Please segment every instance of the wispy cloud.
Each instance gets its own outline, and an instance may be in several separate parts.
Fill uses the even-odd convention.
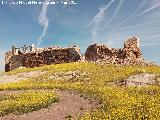
[[[98,15],[95,20],[93,24],[92,31],[91,35],[92,33],[92,40],[95,42],[97,42],[99,32],[100,28],[100,26],[105,17],[105,15],[104,8],[99,8],[99,11],[102,13]]]
[[[101,6],[99,9],[98,15],[97,13],[95,16],[91,21],[86,27],[88,27],[92,25],[91,36],[92,41],[97,42],[97,40],[100,38],[98,38],[102,27],[101,26],[103,21],[104,21],[106,13],[105,15],[105,11],[115,2],[115,0],[111,0],[109,3],[102,8]]]
[[[115,29],[114,27],[114,31],[117,30],[121,30],[119,31],[124,30],[122,31],[126,30],[126,31],[134,29],[142,28],[143,26],[143,28],[146,27],[150,26],[154,24],[156,24],[160,22],[160,19],[156,19],[156,20],[151,21],[147,22],[149,21],[143,23],[139,23],[138,25],[138,23],[135,25],[133,25],[125,27],[120,27],[119,29]],[[117,27],[116,26],[116,28],[117,28]],[[113,30],[112,31],[113,33]]]
[[[110,31],[112,32],[116,30],[122,26],[134,17],[135,17],[135,16],[137,13],[139,11],[143,8],[146,2],[144,1],[142,1],[142,2],[137,9],[134,10],[136,11],[132,11],[134,12],[129,15],[131,16],[129,16],[117,25],[115,26],[113,30]]]
[[[87,26],[87,27],[91,25],[95,22],[98,20],[96,19],[99,19],[104,12],[111,6],[114,1],[115,3],[115,0],[111,0],[103,9],[99,11],[99,12],[91,21]]]
[[[39,38],[38,41],[38,45],[40,45],[43,37],[46,35],[46,32],[48,28],[49,23],[49,19],[47,17],[48,4],[49,6],[48,2],[50,2],[50,0],[45,0],[45,1],[42,7],[42,10],[38,18],[39,25],[40,24],[43,28],[43,32]]]
[[[104,25],[103,30],[106,28],[107,28],[107,27],[113,20],[116,16],[120,9],[123,4],[124,0],[120,0],[120,1],[114,13],[113,14],[113,15],[109,21]]]
[[[160,8],[160,0],[151,0],[150,7],[144,10],[137,15],[137,16],[141,16],[149,13],[157,9],[158,8]]]

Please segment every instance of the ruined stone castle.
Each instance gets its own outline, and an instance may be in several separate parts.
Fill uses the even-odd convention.
[[[29,46],[24,45],[23,47],[19,48],[12,46],[12,50],[6,53],[5,54],[5,71],[7,72],[21,67],[25,67],[29,68],[38,67],[44,65],[56,64],[83,61],[99,62],[103,62],[109,64],[131,65],[144,65],[149,64],[143,58],[139,43],[139,39],[135,37],[133,37],[125,42],[123,48],[119,49],[107,47],[106,45],[94,44],[89,46],[83,56],[80,52],[80,48],[78,46],[74,46],[69,48],[63,48],[55,46],[51,47],[43,48],[37,48],[33,45]]]

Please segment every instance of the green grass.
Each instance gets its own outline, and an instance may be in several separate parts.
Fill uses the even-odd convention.
[[[129,66],[123,67],[112,65],[102,65],[94,63],[81,62],[79,63],[73,63],[61,64],[45,66],[38,68],[20,69],[12,71],[6,74],[16,74],[24,72],[34,71],[39,70],[43,71],[47,71],[47,73],[38,77],[16,83],[12,83],[0,85],[0,91],[9,90],[28,90],[53,89],[58,88],[56,89],[71,90],[75,90],[94,98],[99,100],[103,103],[103,107],[98,109],[94,111],[85,113],[80,119],[85,120],[124,120],[141,120],[145,119],[152,120],[160,120],[160,86],[134,87],[128,87],[112,86],[107,83],[110,81],[115,81],[127,78],[132,75],[143,73],[160,74],[160,66]],[[71,81],[63,79],[61,80],[42,80],[49,78],[52,73],[63,71],[63,74],[68,71],[74,71],[76,70],[81,71],[83,74],[85,71],[86,75],[85,76],[81,76]]]

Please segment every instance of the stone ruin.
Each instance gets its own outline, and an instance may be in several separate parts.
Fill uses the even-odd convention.
[[[149,62],[146,62],[143,58],[141,50],[139,44],[139,39],[135,37],[133,37],[125,42],[124,44],[124,48],[119,49],[107,47],[106,45],[94,44],[89,46],[86,51],[84,55],[80,55],[80,49],[78,46],[74,46],[69,48],[63,48],[55,46],[46,48],[37,48],[33,45],[29,46],[24,45],[23,47],[19,48],[12,46],[12,50],[6,53],[5,54],[5,71],[7,72],[21,67],[25,67],[29,68],[38,67],[44,65],[56,64],[74,62],[82,61],[97,62],[102,62],[108,64],[132,65],[149,65]]]
[[[8,72],[8,71],[23,67],[31,68],[36,67],[38,67],[44,65],[57,64],[64,63],[75,62],[80,61],[82,56],[81,56],[79,47],[78,46],[74,46],[70,48],[63,48],[55,46],[51,47],[43,48],[35,48],[35,46],[34,45],[30,46],[23,45],[25,46],[20,48],[22,48],[22,50],[19,48],[12,47],[12,51],[5,53],[5,71]]]
[[[134,37],[128,40],[124,43],[124,48],[119,49],[107,47],[106,45],[94,44],[89,46],[86,51],[85,54],[85,58],[87,61],[100,62],[104,62],[109,64],[113,64],[128,65],[143,65],[150,64],[144,60],[142,54],[139,43],[139,38]]]

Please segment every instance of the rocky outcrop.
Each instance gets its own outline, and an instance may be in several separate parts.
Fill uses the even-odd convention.
[[[141,50],[139,44],[139,39],[135,37],[132,38],[128,40],[124,43],[124,48],[120,49],[112,48],[108,47],[105,45],[96,44],[90,45],[87,49],[85,53],[85,59],[88,61],[99,62],[103,62],[111,64],[116,64],[129,65],[133,65],[137,64],[139,65],[143,65],[150,64],[145,61],[144,60],[142,56]]]
[[[24,53],[20,51],[17,52],[19,53],[14,55],[12,54],[8,54],[12,52],[7,52],[6,55],[6,63],[5,70],[6,72],[12,70],[16,69],[20,67],[25,67],[29,68],[38,67],[43,65],[58,64],[63,63],[76,62],[81,60],[81,56],[79,47],[78,46],[74,46],[70,48],[51,47],[47,48],[37,49],[37,50],[32,52]]]

